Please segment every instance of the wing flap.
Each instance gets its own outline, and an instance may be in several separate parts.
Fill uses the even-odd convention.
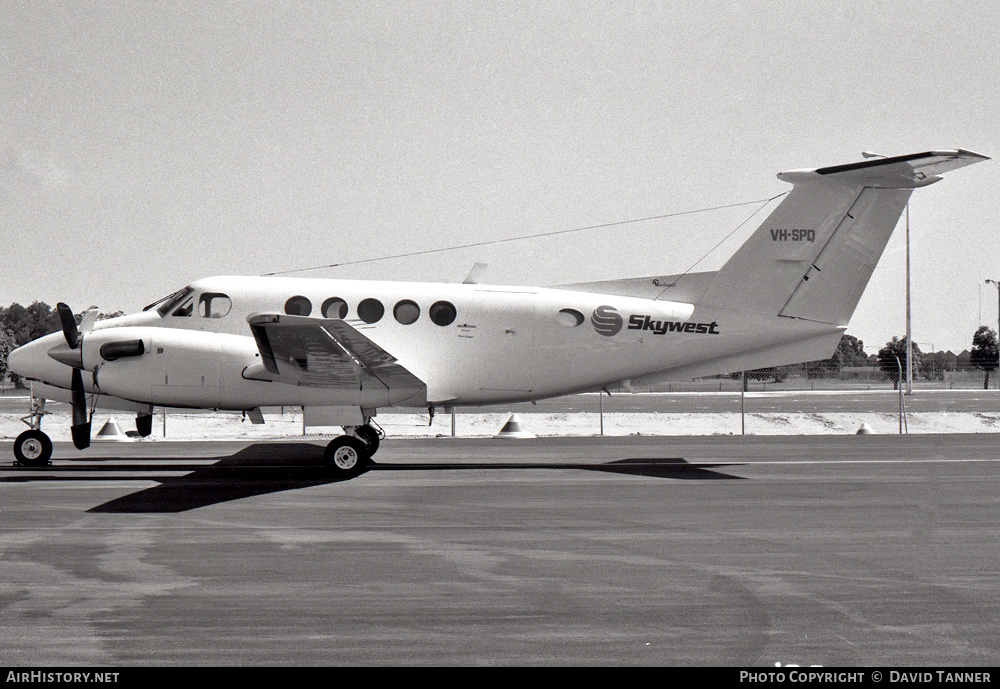
[[[389,389],[404,388],[426,388],[426,384],[397,362],[397,359],[343,320],[329,318],[323,328],[339,345],[361,365],[364,370],[379,380]]]
[[[390,354],[343,320],[272,314],[254,314],[247,319],[260,351],[263,366],[281,382],[298,385],[360,390],[376,386],[391,390],[426,390],[426,385],[404,367]]]

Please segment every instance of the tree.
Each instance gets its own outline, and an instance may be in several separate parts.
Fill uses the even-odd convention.
[[[0,327],[0,382],[2,382],[7,373],[7,359],[10,352],[17,347],[16,341],[12,333],[6,328]]]
[[[970,353],[970,360],[973,366],[984,371],[984,389],[988,389],[990,372],[998,367],[998,344],[996,332],[986,326],[981,326],[973,337],[973,347]]]
[[[96,318],[97,321],[120,317],[121,316],[126,315],[124,311],[119,310],[107,314],[103,313],[99,313]]]
[[[900,378],[900,369],[905,371],[907,367],[907,352],[906,337],[900,338],[894,336],[878,353],[877,359],[880,369],[893,381],[894,389],[898,389]],[[920,369],[921,353],[917,344],[913,343],[912,347],[913,357],[913,368],[915,372]]]
[[[0,368],[0,379],[7,371],[7,359],[10,352],[14,349],[42,336],[61,329],[57,313],[45,303],[36,301],[28,307],[24,307],[16,303],[7,308],[0,308]],[[11,379],[15,387],[24,387],[19,377],[11,372]],[[3,332],[12,339],[13,345],[4,348],[2,336]]]
[[[833,356],[828,359],[809,362],[805,365],[807,376],[813,378],[836,377],[844,366],[868,366],[868,357],[864,352],[864,343],[853,335],[843,335]]]
[[[42,336],[57,331],[61,328],[57,313],[45,303],[36,301],[28,307],[24,307],[16,303],[5,309],[0,309],[0,327],[9,330],[13,335],[18,346],[21,346]]]
[[[851,335],[845,334],[842,337],[835,354],[834,358],[839,360],[841,367],[850,366],[867,366],[869,362],[864,350],[864,343],[859,339]]]

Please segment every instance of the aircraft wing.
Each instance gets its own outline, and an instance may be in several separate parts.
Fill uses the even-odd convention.
[[[287,384],[360,390],[379,386],[391,391],[397,390],[426,391],[426,384],[397,362],[393,356],[342,319],[326,319],[278,314],[255,314],[247,318],[258,347],[264,367],[274,380]]]

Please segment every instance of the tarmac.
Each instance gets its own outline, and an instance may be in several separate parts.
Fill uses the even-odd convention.
[[[994,666],[1000,647],[995,623],[1000,615],[1000,467],[995,435],[747,436],[492,439],[457,438],[385,440],[370,471],[352,480],[334,481],[321,466],[322,443],[205,441],[105,444],[82,453],[58,442],[51,469],[0,469],[0,604],[4,616],[0,663],[7,666],[231,666],[244,665],[609,666]]]

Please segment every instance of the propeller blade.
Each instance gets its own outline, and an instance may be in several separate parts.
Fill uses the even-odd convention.
[[[98,310],[96,306],[91,306],[83,313],[80,325],[79,326],[79,333],[84,334],[91,332],[98,316]]]
[[[73,441],[76,448],[82,450],[90,446],[91,423],[88,418],[84,386],[80,369],[74,368],[72,372],[71,386],[72,400],[72,410],[73,420],[71,428]]]
[[[56,306],[63,333],[67,343],[71,349],[77,349],[79,342],[79,333],[74,315],[71,308],[64,303],[60,302]]]

